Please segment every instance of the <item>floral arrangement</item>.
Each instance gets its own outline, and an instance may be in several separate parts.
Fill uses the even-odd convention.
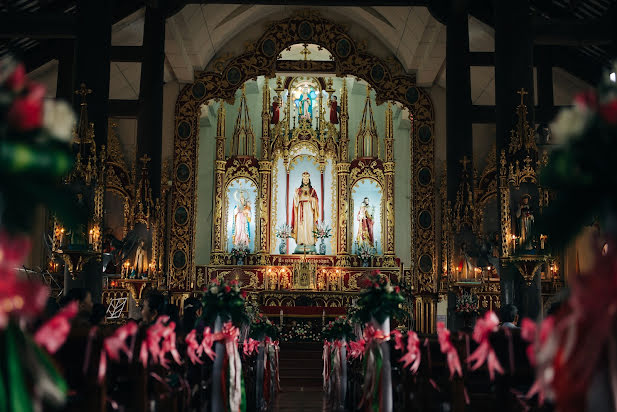
[[[75,118],[68,104],[44,99],[45,87],[27,79],[24,66],[10,57],[0,58],[0,199],[0,286],[0,345],[4,361],[0,377],[0,410],[27,411],[42,407],[42,403],[54,405],[54,409],[61,409],[67,394],[67,385],[48,355],[58,350],[63,344],[70,329],[70,320],[77,312],[76,304],[70,304],[36,330],[33,326],[43,313],[49,292],[48,288],[42,283],[19,276],[15,268],[22,265],[30,250],[30,240],[25,233],[30,229],[36,207],[42,203],[69,226],[79,221],[81,214],[62,183],[63,178],[73,166],[73,157],[70,145]]]
[[[339,317],[330,322],[323,328],[322,333],[323,339],[327,341],[331,341],[340,340],[344,339],[348,341],[357,339],[353,331],[353,325],[349,318],[343,317]]]
[[[361,293],[357,303],[359,309],[355,314],[354,319],[364,323],[374,319],[381,323],[385,322],[385,318],[394,317],[401,319],[408,317],[406,312],[402,309],[402,305],[405,301],[399,286],[391,284],[390,279],[376,270],[365,278],[362,285],[365,289]]]
[[[318,329],[314,326],[312,321],[297,321],[293,320],[288,326],[286,326],[281,335],[281,340],[285,342],[316,342],[320,340],[321,334]]]
[[[232,256],[233,257],[237,259],[244,259],[249,253],[249,249],[247,248],[234,248],[236,247],[232,248],[230,252]]]
[[[287,239],[292,237],[292,230],[290,226],[286,224],[283,224],[277,228],[275,232],[275,237],[283,239]]]
[[[463,293],[457,297],[456,302],[456,312],[461,313],[477,313],[479,309],[479,305],[477,295],[470,293]]]
[[[363,260],[367,260],[374,256],[375,254],[375,250],[367,244],[362,244],[357,247],[357,252],[356,252],[358,257]]]
[[[322,222],[318,222],[313,231],[314,236],[318,239],[326,239],[331,237],[332,236],[331,231],[332,230],[325,222],[321,221]]]
[[[273,340],[279,339],[280,332],[277,326],[272,323],[268,318],[261,313],[259,313],[252,321],[250,327],[250,337],[257,340],[263,340],[266,336]]]
[[[560,145],[551,152],[548,164],[541,172],[540,183],[543,187],[550,187],[555,196],[551,200],[550,207],[545,210],[538,222],[539,233],[550,233],[552,240],[563,246],[574,237],[584,225],[590,225],[597,219],[601,227],[614,226],[614,212],[617,208],[617,191],[611,189],[617,188],[617,176],[614,172],[614,166],[617,162],[617,84],[608,77],[596,90],[587,91],[576,96],[573,107],[561,111],[550,127],[553,142]]]
[[[217,316],[220,316],[223,321],[231,320],[235,326],[239,326],[248,322],[248,315],[245,306],[246,291],[242,291],[237,280],[233,280],[228,283],[222,282],[218,279],[213,279],[204,292],[202,300],[204,309],[202,317],[206,324],[212,326],[215,321]]]

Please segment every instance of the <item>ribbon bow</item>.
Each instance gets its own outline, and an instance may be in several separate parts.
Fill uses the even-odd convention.
[[[396,343],[398,347],[400,342],[400,348],[404,353],[403,357],[398,361],[403,362],[403,367],[410,367],[410,371],[415,374],[418,371],[421,361],[420,342],[416,332],[409,331],[407,335],[407,339],[406,352],[402,346],[402,337],[399,331],[394,331],[398,333],[400,341]],[[395,341],[397,336],[395,333]]]
[[[229,375],[229,388],[228,395],[229,409],[232,411],[239,411],[242,401],[242,367],[237,345],[239,334],[239,330],[230,322],[228,322],[223,325],[221,332],[215,335],[226,344],[225,345],[226,355],[228,359]]]
[[[40,346],[44,347],[50,354],[54,354],[65,342],[71,328],[70,321],[78,313],[78,302],[75,301],[70,303],[57,314],[40,327],[35,334],[34,337],[35,342]]]
[[[244,340],[243,347],[243,352],[245,356],[250,356],[253,352],[257,351],[257,349],[258,345],[259,347],[260,341],[249,338],[248,340]]]
[[[198,356],[203,352],[203,348],[201,346],[197,341],[196,336],[196,330],[194,329],[187,334],[185,338],[185,342],[187,345],[186,352],[189,359],[193,364],[201,364],[203,363]]]
[[[367,346],[374,342],[378,344],[384,341],[389,339],[389,335],[384,334],[383,330],[376,329],[371,325],[367,325],[364,330],[364,339]]]
[[[165,315],[160,315],[157,319],[155,323],[146,330],[146,339],[142,342],[140,350],[140,359],[145,369],[147,367],[148,357],[149,353],[154,361],[160,359],[161,348],[159,343],[166,329],[164,323],[168,321],[169,317]]]
[[[212,348],[213,343],[217,340],[216,335],[212,332],[210,327],[206,327],[202,333],[203,336],[199,352],[200,355],[202,350],[212,361],[216,355]]]
[[[168,362],[165,358],[166,353],[170,353],[175,362],[179,365],[181,365],[182,361],[179,353],[177,349],[176,344],[175,322],[171,322],[166,326],[165,326],[161,334],[162,340],[161,346],[161,350],[159,356],[160,364],[166,368],[169,368]]]
[[[450,380],[454,376],[455,372],[462,378],[462,369],[459,357],[457,352],[452,343],[450,339],[450,332],[445,326],[444,322],[437,322],[437,328],[438,340],[440,345],[440,349],[442,353],[446,354],[447,359],[447,363],[450,371]]]
[[[498,330],[499,320],[497,316],[493,311],[488,311],[483,318],[477,320],[473,333],[473,340],[479,344],[477,349],[473,352],[467,360],[468,363],[475,362],[471,368],[471,370],[475,370],[482,366],[486,361],[490,378],[493,381],[496,371],[504,375],[504,371],[497,357],[495,352],[490,343],[489,338],[490,334]]]
[[[362,358],[365,350],[365,345],[366,343],[364,339],[361,339],[357,341],[350,341],[348,344],[349,349],[348,352],[348,357],[352,359],[359,358],[357,357]]]
[[[136,322],[130,322],[125,325],[117,329],[112,336],[109,337],[104,340],[99,362],[98,378],[99,382],[103,381],[106,372],[107,364],[107,357],[115,361],[120,361],[120,353],[125,353],[131,362],[132,358],[132,350],[127,346],[126,341],[128,337],[133,336],[137,333],[138,328]]]

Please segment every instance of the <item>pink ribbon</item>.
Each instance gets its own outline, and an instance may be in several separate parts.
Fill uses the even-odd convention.
[[[112,336],[109,337],[104,340],[99,362],[99,369],[98,378],[99,382],[103,381],[106,372],[107,364],[107,357],[115,361],[120,361],[120,353],[125,353],[131,362],[132,358],[132,353],[126,343],[127,338],[136,334],[138,328],[136,322],[130,322],[125,325],[117,329]]]
[[[34,336],[34,341],[40,346],[44,347],[50,354],[54,354],[65,342],[71,328],[70,321],[78,313],[78,302],[75,301],[70,303],[38,329]]]
[[[250,338],[247,340],[245,339],[243,343],[243,352],[245,356],[250,356],[252,353],[257,351],[257,347],[259,346],[260,342],[260,341]]]
[[[528,318],[524,318],[521,322],[521,338],[530,344],[527,346],[526,353],[531,365],[535,367],[536,363],[535,354],[533,342],[535,341],[537,332],[536,329],[536,323],[532,320]]]
[[[324,343],[322,356],[323,362],[323,370],[322,374],[323,378],[323,388],[327,393],[329,381],[331,368],[330,361],[330,351],[331,343],[325,339]]]
[[[349,349],[348,350],[348,357],[352,359],[361,358],[363,357],[365,349],[365,346],[366,342],[362,339],[361,339],[357,341],[350,341],[348,344]]]
[[[210,327],[206,327],[202,333],[203,336],[201,344],[201,348],[199,353],[200,355],[202,350],[205,355],[207,355],[212,361],[216,355],[212,348],[213,344],[217,339],[214,333],[213,334]]]
[[[165,315],[160,315],[157,319],[155,323],[146,330],[146,337],[142,343],[140,349],[140,360],[146,369],[149,356],[150,355],[155,362],[160,358],[161,348],[160,343],[166,328],[163,324],[168,321],[169,317]]]
[[[473,338],[479,345],[466,361],[469,363],[476,362],[472,365],[471,370],[475,370],[479,368],[486,362],[488,368],[490,379],[494,381],[495,371],[504,374],[504,371],[489,340],[490,334],[498,330],[499,320],[497,316],[493,311],[488,311],[484,317],[477,320],[473,334]]]
[[[189,332],[185,338],[185,341],[187,345],[186,352],[189,359],[193,364],[200,364],[204,363],[199,359],[197,352],[202,352],[201,345],[197,342],[196,335],[196,330],[194,329]]]
[[[451,341],[450,336],[450,332],[445,326],[444,322],[437,322],[437,328],[438,340],[440,345],[440,349],[442,353],[446,354],[447,361],[448,367],[450,371],[450,378],[451,380],[456,372],[462,378],[462,369],[458,353],[454,347]]]
[[[161,349],[159,356],[159,360],[161,365],[166,368],[169,368],[168,362],[165,358],[166,353],[170,353],[175,362],[179,365],[181,365],[182,361],[179,353],[177,349],[176,344],[175,322],[169,322],[168,326],[165,326],[161,335],[162,338]]]
[[[399,361],[403,363],[403,367],[409,367],[411,372],[415,374],[418,371],[421,361],[420,342],[416,332],[410,330],[407,335],[407,342],[406,351]]]

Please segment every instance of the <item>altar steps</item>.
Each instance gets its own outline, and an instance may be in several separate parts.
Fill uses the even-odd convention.
[[[322,374],[323,366],[322,355],[323,347],[321,343],[316,342],[314,343],[282,343],[281,346],[279,362],[280,362],[280,377],[281,387],[283,391],[306,387],[308,388],[321,387],[323,382]]]

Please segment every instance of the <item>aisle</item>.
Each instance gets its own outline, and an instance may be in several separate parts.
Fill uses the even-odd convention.
[[[280,354],[280,372],[281,392],[278,397],[274,410],[278,412],[312,412],[327,411],[322,388],[322,353],[323,347],[321,343],[282,343]]]

